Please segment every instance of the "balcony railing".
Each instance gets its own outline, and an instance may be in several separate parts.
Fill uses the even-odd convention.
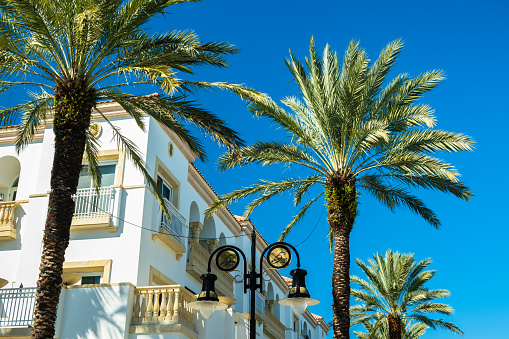
[[[35,302],[36,288],[22,288],[0,289],[0,327],[24,327],[31,326]]]
[[[130,333],[150,333],[179,332],[184,333],[190,331],[194,333],[193,310],[188,307],[189,303],[195,301],[196,297],[186,289],[179,285],[170,285],[166,286],[162,286],[140,287],[135,289],[135,300],[133,316],[131,324]]]
[[[113,211],[113,205],[115,198],[115,189],[111,187],[100,187],[97,195],[96,188],[82,189],[78,189],[76,193],[73,197],[75,201],[75,207],[74,218],[86,218],[106,216],[112,215]]]
[[[14,201],[12,202],[0,202],[0,240],[5,239],[3,240],[16,239],[16,233],[14,225],[14,216],[16,208],[19,206],[19,202]]]
[[[256,291],[255,292],[255,308],[263,317],[265,314],[265,298],[260,292]]]
[[[177,209],[171,202],[164,198],[163,198],[166,206],[168,210],[171,220],[170,221],[162,211],[161,214],[161,226],[174,235],[181,243],[185,245],[184,238],[185,234],[184,233],[186,223],[186,219]]]

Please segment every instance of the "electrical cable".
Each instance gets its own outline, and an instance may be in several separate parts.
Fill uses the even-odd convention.
[[[161,232],[145,227],[135,224],[124,219],[113,215],[113,214],[101,208],[95,204],[82,197],[77,196],[76,198],[82,200],[80,201],[84,201],[93,207],[99,210],[109,216],[119,220],[125,223],[130,225],[141,229],[150,231],[154,233],[162,234],[166,234],[168,233]],[[190,239],[194,237],[183,236],[172,233],[172,235],[178,238],[185,239]],[[240,234],[237,236],[226,236],[223,238],[236,238],[244,236],[248,236],[245,234]],[[200,240],[209,240],[213,239],[215,240],[220,238],[200,238]]]
[[[319,218],[312,231],[311,232],[302,242],[295,246],[296,247],[300,246],[301,245],[306,241],[309,239],[309,238],[313,233],[316,229],[318,224],[319,224],[320,221],[322,216],[325,209],[325,206],[324,206],[321,213]]]

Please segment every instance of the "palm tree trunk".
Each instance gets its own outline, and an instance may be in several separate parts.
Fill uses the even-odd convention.
[[[389,337],[391,339],[401,339],[401,319],[399,315],[395,315],[389,314],[388,317]]]
[[[353,178],[345,178],[341,176],[336,172],[327,180],[325,193],[326,191],[328,214],[328,222],[334,236],[334,261],[332,279],[333,309],[333,339],[349,339],[350,323],[349,309],[350,289],[349,271],[350,265],[349,238],[357,213],[357,206],[355,184]]]
[[[91,113],[95,98],[93,90],[85,90],[84,84],[76,81],[68,83],[66,88],[56,88],[55,99],[56,106],[53,125],[55,137],[55,150],[51,178],[51,186],[46,223],[43,238],[43,250],[41,259],[33,321],[32,338],[53,338],[55,334],[55,327],[57,308],[61,289],[63,266],[65,251],[69,243],[70,228],[75,206],[72,196],[76,191],[84,152],[87,129],[90,123]]]

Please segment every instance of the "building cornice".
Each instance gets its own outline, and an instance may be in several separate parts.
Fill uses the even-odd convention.
[[[7,127],[0,129],[0,145],[2,145],[15,144],[18,134],[18,126],[7,126]],[[44,125],[39,127],[34,131],[32,142],[38,142],[43,140],[45,127],[42,127],[45,125],[41,124]]]

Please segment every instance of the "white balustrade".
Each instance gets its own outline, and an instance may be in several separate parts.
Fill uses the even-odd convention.
[[[85,189],[78,189],[76,193],[73,197],[75,201],[75,207],[74,218],[83,218],[104,216],[113,215],[113,206],[115,199],[115,189],[111,187],[100,187],[98,193],[95,188]]]
[[[196,297],[186,289],[179,285],[170,285],[164,286],[140,287],[135,289],[135,301],[132,324],[149,323],[176,323],[185,325],[189,328],[194,330],[193,319],[193,310],[187,306],[189,303],[195,301]]]

